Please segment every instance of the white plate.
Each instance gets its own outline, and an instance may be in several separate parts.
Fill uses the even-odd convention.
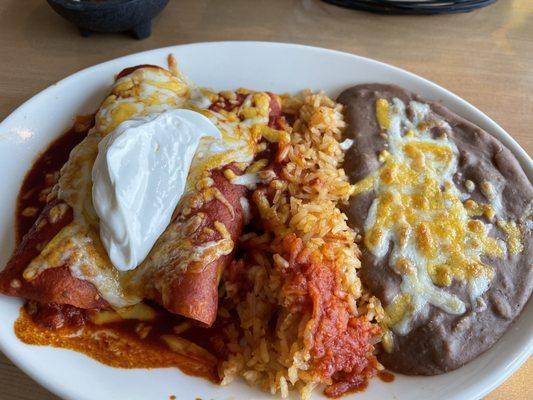
[[[286,44],[255,42],[218,42],[169,47],[127,56],[83,70],[51,86],[22,105],[0,124],[0,179],[2,186],[0,209],[0,265],[4,265],[10,255],[14,245],[13,225],[16,196],[25,173],[38,152],[72,125],[74,116],[95,111],[111,85],[115,74],[125,67],[148,63],[166,66],[166,57],[170,52],[177,57],[182,70],[197,83],[217,90],[244,87],[281,92],[289,92],[307,88],[326,91],[332,97],[352,84],[367,82],[395,83],[433,100],[441,101],[454,111],[488,131],[510,148],[520,161],[530,180],[533,176],[533,163],[524,150],[498,125],[477,109],[448,91],[424,79],[389,65],[349,54],[324,49]],[[67,350],[25,345],[15,337],[12,327],[22,301],[0,295],[0,348],[16,365],[49,390],[66,399],[85,400],[114,399],[137,400],[163,400],[174,394],[179,400],[202,399],[266,399],[271,398],[239,381],[222,388],[198,378],[188,377],[176,369],[136,370],[113,369],[78,353]],[[528,304],[527,308],[500,341],[489,351],[459,370],[436,377],[412,377],[396,376],[395,382],[387,384],[375,379],[364,393],[345,397],[362,400],[381,399],[474,399],[482,397],[500,384],[527,359],[533,349],[533,304]],[[317,391],[314,398],[322,397]]]

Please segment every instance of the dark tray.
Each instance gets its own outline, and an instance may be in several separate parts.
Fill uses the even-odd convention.
[[[151,33],[152,23],[152,19],[162,11],[170,0],[83,0],[79,1],[69,0],[46,0],[56,12],[77,26],[83,36],[88,36],[93,32],[130,32],[136,39],[143,39],[149,37]]]
[[[398,0],[322,0],[342,7],[377,13],[395,15],[428,15],[450,13],[460,13],[469,12],[479,8],[487,6],[496,2],[498,0],[410,0],[406,1]]]

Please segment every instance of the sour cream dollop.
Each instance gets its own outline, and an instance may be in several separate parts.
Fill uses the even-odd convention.
[[[114,266],[119,270],[124,271],[134,269],[144,260],[159,237],[170,223],[173,212],[184,192],[187,177],[195,152],[202,137],[210,136],[218,139],[222,137],[216,126],[206,117],[194,111],[182,109],[176,109],[142,118],[125,121],[112,132],[102,139],[98,147],[98,154],[92,170],[92,197],[95,210],[100,220],[100,237]]]

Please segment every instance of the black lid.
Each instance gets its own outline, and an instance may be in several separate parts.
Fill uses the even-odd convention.
[[[448,13],[459,13],[468,12],[494,3],[498,0],[413,0],[409,1],[401,0],[323,0],[323,1],[343,7],[372,12],[395,15],[426,15]]]

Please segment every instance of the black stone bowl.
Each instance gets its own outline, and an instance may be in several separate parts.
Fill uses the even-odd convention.
[[[143,39],[149,37],[151,33],[152,19],[162,11],[170,0],[82,0],[78,1],[72,0],[47,0],[51,7],[59,14],[77,26],[83,36],[88,36],[93,32],[130,32],[136,39]]]

